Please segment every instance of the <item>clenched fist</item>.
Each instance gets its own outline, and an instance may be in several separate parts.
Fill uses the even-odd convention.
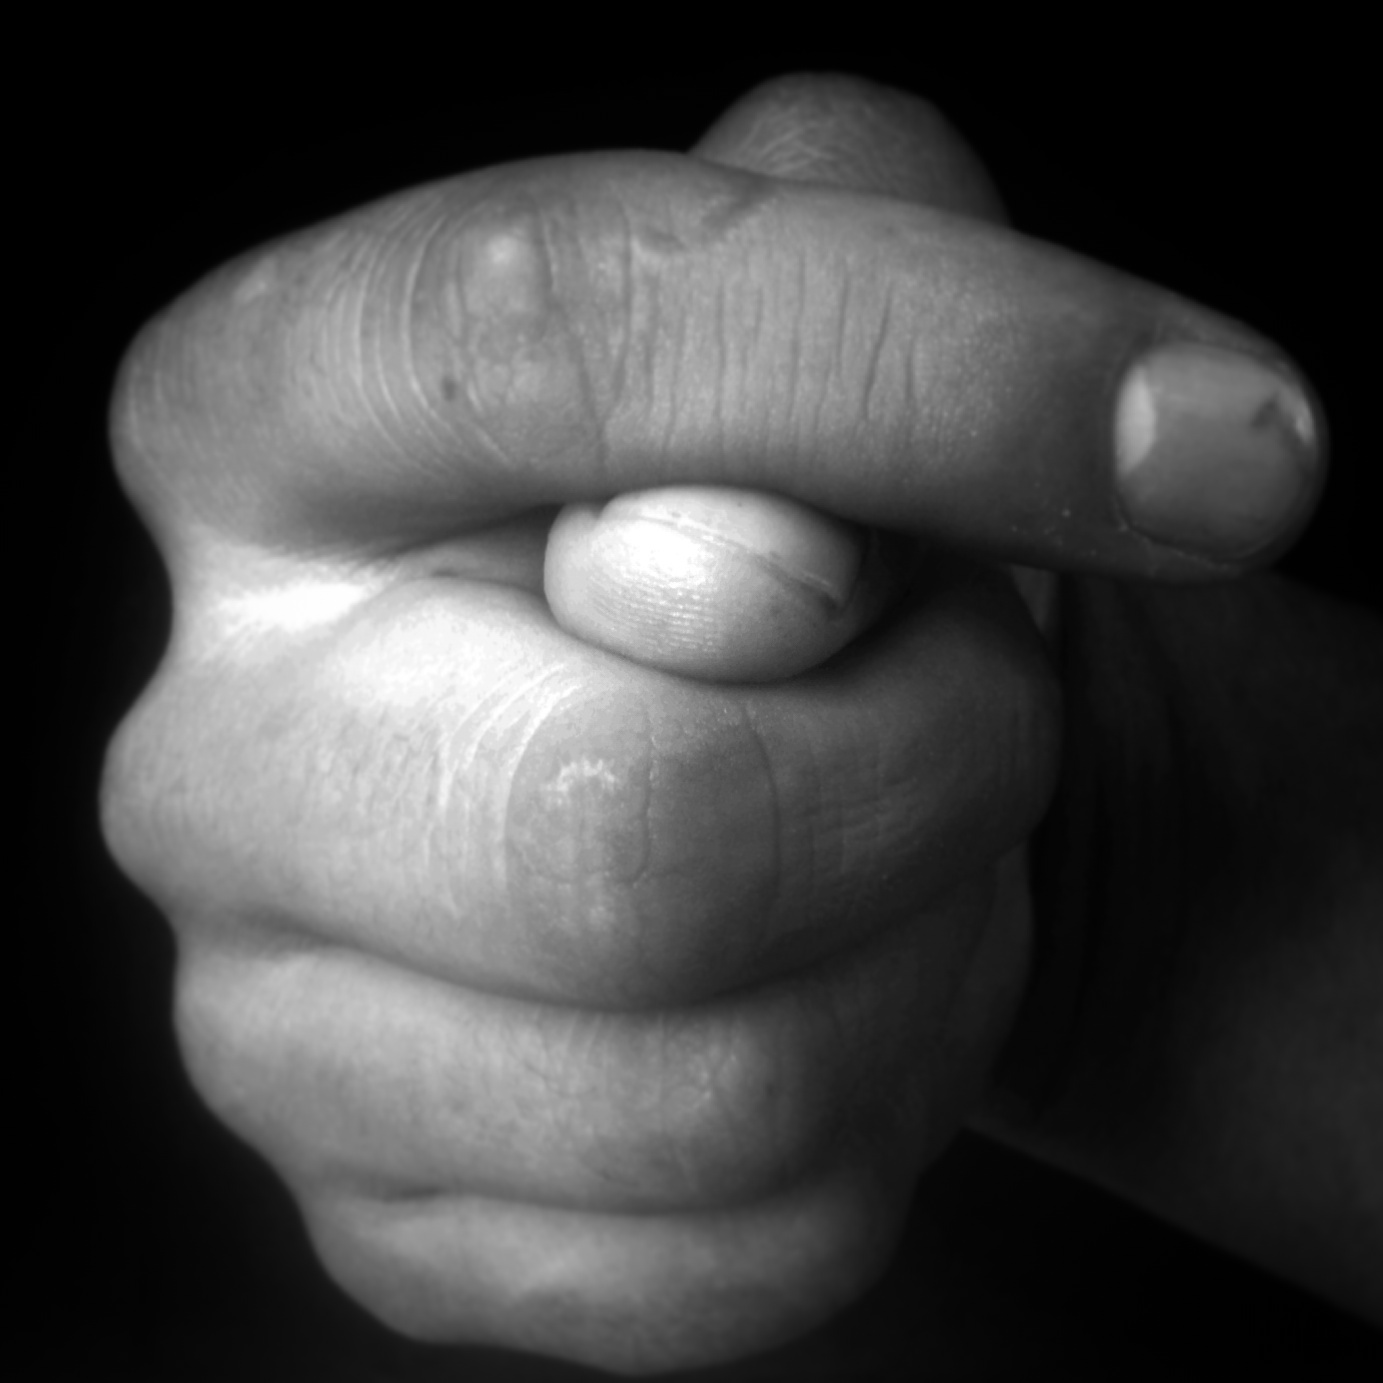
[[[1063,771],[1056,577],[1223,580],[1271,558],[1301,529],[1321,483],[1320,418],[1288,363],[1250,331],[1171,295],[1005,229],[986,177],[934,112],[914,99],[839,78],[777,82],[745,98],[690,155],[596,154],[487,169],[388,199],[250,254],[209,276],[150,325],[129,352],[113,408],[116,463],[174,579],[176,628],[163,668],[111,746],[103,818],[118,861],[163,908],[179,935],[178,1033],[198,1090],[293,1188],[328,1272],[387,1323],[425,1339],[498,1343],[632,1372],[724,1361],[803,1331],[860,1294],[885,1266],[916,1177],[979,1108],[1033,983],[1033,914],[1026,849]]]

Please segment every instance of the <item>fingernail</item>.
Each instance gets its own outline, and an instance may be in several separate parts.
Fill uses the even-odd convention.
[[[621,496],[607,504],[604,517],[658,523],[714,548],[752,561],[778,577],[794,583],[832,615],[848,606],[860,575],[865,545],[857,527],[785,498],[755,491],[736,491],[718,488],[678,487]]]
[[[1117,405],[1115,433],[1117,491],[1127,519],[1139,530],[1160,542],[1222,558],[1246,556],[1283,533],[1310,492],[1319,456],[1319,429],[1304,390],[1288,372],[1247,355],[1215,347],[1183,344],[1157,349],[1136,362],[1125,379]]]

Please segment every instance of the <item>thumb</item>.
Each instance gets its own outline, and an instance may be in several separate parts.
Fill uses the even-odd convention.
[[[1008,220],[999,195],[981,161],[956,130],[933,106],[915,96],[853,77],[834,75],[795,75],[771,81],[751,91],[724,114],[691,151],[695,157],[791,181],[827,183],[840,189],[898,197],[956,214],[997,222]]]
[[[602,506],[577,504],[565,507],[549,533],[544,576],[547,599],[560,625],[587,642],[679,675],[734,682],[780,681],[815,666],[868,628],[900,587],[907,556],[907,542],[859,528],[790,499],[758,491],[688,486],[630,492]]]
[[[546,596],[558,623],[587,642],[681,675],[725,681],[767,681],[789,677],[815,666],[864,631],[896,594],[907,564],[903,541],[875,534],[787,498],[747,489],[685,486],[628,493],[606,504],[568,504],[550,531],[544,573]],[[1000,198],[977,156],[934,108],[913,96],[847,76],[793,76],[769,82],[747,94],[719,119],[692,151],[695,157],[765,175],[902,198],[996,222],[1005,219]]]

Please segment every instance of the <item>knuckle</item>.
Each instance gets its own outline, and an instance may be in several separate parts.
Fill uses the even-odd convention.
[[[237,1079],[241,1063],[235,1055],[240,1048],[235,1026],[227,1021],[231,1011],[213,985],[209,982],[201,956],[189,960],[184,958],[178,969],[174,990],[173,1017],[174,1032],[189,1076],[205,1103],[225,1121],[235,1123],[236,1108],[246,1104],[243,1080]]]
[[[659,1003],[711,993],[741,979],[761,943],[762,921],[770,911],[778,883],[777,804],[766,756],[752,728],[736,717],[677,714],[677,708],[634,700],[578,700],[556,707],[531,733],[510,780],[505,823],[505,870],[511,908],[520,920],[532,960],[570,992],[598,1002]]]
[[[146,323],[127,348],[119,364],[108,407],[107,432],[114,469],[123,489],[146,520],[168,506],[161,503],[161,491],[166,482],[170,444],[170,410],[164,378],[170,330],[167,312]]]
[[[108,851],[121,870],[146,893],[158,900],[170,865],[182,855],[173,847],[172,836],[181,775],[169,771],[173,758],[171,725],[149,693],[126,715],[108,746],[102,768],[98,802],[100,829]]]
[[[619,295],[609,270],[593,272],[594,260],[619,262],[596,247],[607,229],[559,188],[546,188],[540,178],[519,189],[502,188],[470,209],[460,221],[439,226],[422,248],[408,308],[410,370],[433,416],[477,439],[494,464],[510,471],[561,455],[567,459],[593,453],[600,445],[598,386],[612,349],[608,328],[619,317],[609,306]]]
[[[166,526],[183,522],[191,511],[223,522],[234,507],[230,474],[262,447],[265,433],[290,403],[294,382],[286,347],[305,308],[334,268],[333,241],[323,246],[278,247],[248,253],[210,272],[143,325],[127,348],[119,366],[108,410],[108,433],[117,476],[158,539]]]
[[[255,897],[260,876],[268,877],[267,858],[258,848],[256,824],[267,817],[264,789],[257,790],[255,807],[247,801],[246,779],[255,779],[254,757],[261,746],[246,730],[250,687],[227,674],[224,663],[195,669],[175,654],[169,655],[150,686],[121,723],[106,750],[99,792],[99,820],[106,846],[119,868],[161,909],[173,928],[185,931],[216,912],[240,907]]]
[[[246,926],[245,918],[219,913],[181,945],[173,994],[173,1029],[181,1059],[193,1089],[214,1116],[258,1152],[291,1187],[329,1186],[359,1176],[361,1112],[370,1106],[354,1101],[345,1062],[335,1064],[322,1056],[327,1029],[320,1020],[320,1005],[330,1002],[315,954],[289,937]],[[376,1170],[366,1157],[365,1173]]]
[[[391,1330],[409,1340],[428,1344],[493,1343],[495,1306],[489,1299],[495,1272],[468,1274],[466,1253],[452,1254],[445,1247],[447,1221],[485,1213],[481,1208],[450,1200],[404,1209],[367,1198],[311,1190],[299,1197],[310,1241],[324,1268],[340,1289]]]
[[[275,1088],[274,1071],[282,1066],[283,1044],[273,1031],[267,1007],[235,980],[235,967],[209,945],[195,943],[181,954],[174,988],[173,1029],[188,1077],[201,1099],[219,1120],[270,1157],[278,1138],[274,1129],[285,1122],[269,1118],[274,1101],[266,1095]]]

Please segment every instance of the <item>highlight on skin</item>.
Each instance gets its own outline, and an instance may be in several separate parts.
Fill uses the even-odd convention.
[[[849,643],[879,615],[889,588],[881,540],[861,528],[779,495],[725,487],[682,486],[627,493],[604,504],[573,504],[562,510],[549,535],[544,574],[545,594],[556,619],[567,631],[594,645],[681,676],[728,682],[765,682],[791,677],[816,666]]]

